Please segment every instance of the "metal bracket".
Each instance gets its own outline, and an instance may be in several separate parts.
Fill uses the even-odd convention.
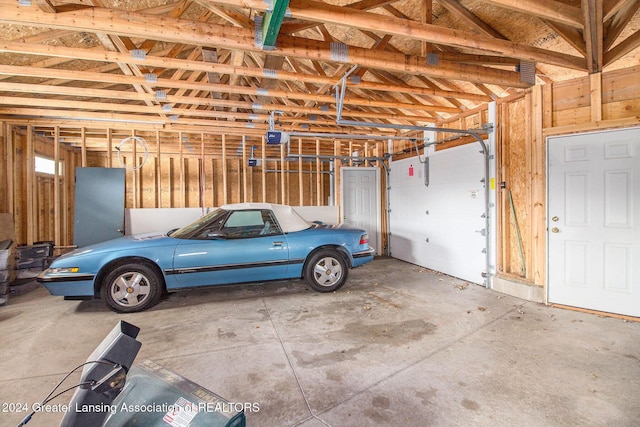
[[[356,63],[355,65],[350,68],[344,76],[340,79],[339,83],[334,86],[336,90],[336,96],[337,121],[341,120],[344,103],[344,97],[345,99],[347,81],[348,77],[359,67]]]

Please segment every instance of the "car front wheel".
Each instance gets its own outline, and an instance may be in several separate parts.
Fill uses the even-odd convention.
[[[162,295],[161,283],[157,273],[151,268],[143,264],[126,264],[116,268],[105,277],[100,290],[101,297],[108,307],[117,312],[122,313],[126,313],[142,311],[156,305],[159,301]]]
[[[346,281],[349,269],[347,264],[342,255],[334,250],[326,249],[313,254],[305,268],[305,279],[313,289],[319,292],[331,292],[339,289]]]

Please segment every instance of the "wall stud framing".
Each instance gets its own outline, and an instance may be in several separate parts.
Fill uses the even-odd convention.
[[[55,244],[60,244],[61,240],[61,229],[60,206],[60,136],[59,138],[60,131],[59,126],[55,126],[54,131],[54,193],[53,197],[54,213],[54,240]],[[84,132],[85,128],[82,128],[82,138],[84,143]],[[83,164],[86,164],[86,156],[83,156]],[[83,148],[83,154],[85,151],[84,146]]]

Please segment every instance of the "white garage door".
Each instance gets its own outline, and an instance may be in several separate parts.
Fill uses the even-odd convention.
[[[390,205],[391,255],[396,258],[435,270],[479,284],[485,283],[482,274],[486,268],[485,238],[481,232],[485,227],[484,213],[485,205],[484,185],[481,181],[484,177],[484,157],[478,144],[466,145],[435,152],[429,156],[429,186],[425,186],[425,169],[417,157],[392,162],[390,176]]]
[[[548,143],[549,178],[548,183],[548,223],[549,265],[548,302],[640,317],[640,128],[622,130],[549,138]]]

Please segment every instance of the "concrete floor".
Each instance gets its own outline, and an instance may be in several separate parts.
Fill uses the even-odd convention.
[[[174,294],[150,311],[122,316],[107,310],[99,301],[75,302],[49,296],[43,288],[14,298],[0,312],[0,426],[16,425],[24,415],[9,411],[6,403],[30,404],[41,400],[67,371],[84,361],[120,318],[141,327],[142,348],[136,360],[149,359],[202,385],[230,401],[258,404],[258,411],[246,413],[249,426],[455,426],[459,425],[522,426],[637,426],[640,419],[640,324],[547,307],[498,293],[392,259],[382,258],[352,272],[345,288],[333,294],[318,294],[299,281],[225,287]],[[61,414],[37,414],[28,426],[57,426]],[[68,404],[70,393],[53,402]]]

